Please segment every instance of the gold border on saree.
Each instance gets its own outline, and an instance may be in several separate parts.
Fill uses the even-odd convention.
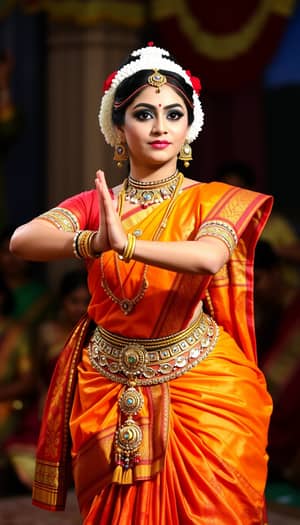
[[[91,364],[99,373],[117,383],[127,384],[132,379],[136,385],[149,386],[169,381],[178,377],[201,362],[213,349],[217,341],[219,333],[219,327],[211,317],[202,312],[197,320],[192,323],[187,329],[166,337],[153,339],[133,339],[120,336],[106,330],[100,326],[96,327],[88,346],[88,353]]]

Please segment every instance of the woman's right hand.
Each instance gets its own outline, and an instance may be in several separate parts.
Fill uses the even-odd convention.
[[[116,210],[107,186],[104,173],[102,170],[98,170],[96,174],[95,184],[99,197],[99,230],[94,239],[93,245],[94,251],[99,251],[114,250],[120,253],[122,253],[126,244],[127,240],[126,232],[124,231],[121,220]]]
[[[99,209],[99,228],[97,233],[93,239],[93,252],[98,253],[109,250],[110,248],[105,217],[105,213],[104,206],[101,189],[101,184],[100,182],[101,176],[104,176],[104,172],[102,170],[98,170],[96,173],[95,183],[96,189],[98,193]]]

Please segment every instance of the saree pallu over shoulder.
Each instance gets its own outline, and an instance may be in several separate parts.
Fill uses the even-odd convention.
[[[229,263],[219,273],[216,281],[207,276],[186,273],[182,274],[151,266],[147,269],[147,280],[150,286],[143,298],[139,308],[135,308],[130,314],[131,322],[119,312],[119,307],[108,298],[99,285],[99,260],[89,262],[89,287],[93,297],[89,307],[89,315],[99,324],[114,332],[132,337],[161,337],[183,329],[188,325],[200,300],[204,299],[206,290],[210,282],[214,292],[221,282],[220,277],[226,275],[226,287],[237,286],[239,292],[243,291],[243,297],[238,293],[239,299],[244,308],[251,298],[251,290],[245,295],[240,283],[240,274],[242,270],[244,283],[248,271],[251,278],[254,250],[256,242],[271,210],[273,197],[220,183],[198,183],[184,189],[176,198],[176,203],[165,224],[159,240],[165,242],[197,239],[206,226],[213,235],[212,226],[216,221],[219,227],[224,225],[223,234],[233,231],[235,249]],[[146,240],[152,239],[163,218],[168,203],[164,202],[154,208],[142,209],[138,207],[122,216],[122,223],[126,231],[133,233],[138,232],[139,239]],[[130,298],[136,295],[143,270],[143,263],[134,260],[120,266],[120,270],[125,296]],[[222,297],[214,293],[212,297],[214,304],[214,314],[218,316],[216,320],[233,334],[235,329],[231,325],[232,298],[229,305],[225,292]],[[109,275],[109,284],[116,296],[120,296],[119,282],[116,274],[113,253],[108,251],[103,260],[105,275]],[[252,358],[256,354],[253,350],[253,334],[250,336],[246,328],[247,338],[238,337],[246,354]],[[226,311],[222,312],[219,299],[227,301]],[[158,302],[155,288],[160,290]],[[151,311],[153,315],[149,318],[147,311]],[[251,325],[251,313],[249,319]],[[234,324],[238,327],[238,321]]]
[[[223,326],[226,331],[233,336],[248,358],[253,361],[257,362],[256,350],[255,327],[254,329],[253,272],[255,247],[270,214],[273,203],[273,197],[268,195],[230,186],[220,183],[210,183],[204,190],[207,194],[203,208],[205,222],[217,220],[223,220],[234,226],[238,239],[238,244],[227,264],[211,279],[208,289],[208,295],[213,309],[211,313],[219,324]]]
[[[205,277],[186,273],[176,275],[171,289],[167,299],[164,303],[156,327],[156,332],[160,334],[162,329],[166,333],[174,328],[176,317],[180,315],[183,323],[187,323],[193,311],[192,306],[199,298],[206,299],[206,307],[210,315],[233,336],[248,358],[256,362],[256,347],[254,325],[253,300],[253,268],[255,247],[272,209],[273,197],[268,195],[216,182],[195,185],[182,192],[178,199],[178,204],[167,226],[163,240],[172,240],[168,237],[168,228],[172,229],[179,241],[181,232],[182,238],[190,240],[198,238],[201,233],[201,228],[210,226],[213,235],[213,226],[223,224],[231,228],[235,232],[237,244],[227,264],[213,277]],[[186,290],[187,301],[183,303],[181,290]],[[191,207],[194,213],[191,218],[190,211]]]
[[[35,478],[33,488],[32,503],[36,506],[53,511],[59,511],[65,508],[66,497],[71,470],[70,449],[69,420],[76,380],[76,370],[91,322],[88,316],[84,316],[75,327],[58,359],[48,392],[45,406],[37,449]]]

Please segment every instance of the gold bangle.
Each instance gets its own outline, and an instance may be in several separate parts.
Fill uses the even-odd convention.
[[[92,238],[96,235],[97,231],[89,230],[79,230],[75,235],[73,241],[73,251],[76,258],[84,259],[93,258],[97,258],[101,256],[101,252],[93,252],[92,247]]]
[[[82,231],[78,238],[78,250],[82,258],[87,259],[85,258],[90,258],[89,247],[90,236],[94,234],[94,232],[90,230],[85,230],[83,231]]]
[[[135,249],[136,242],[136,238],[133,234],[129,233],[128,233],[127,237],[127,241],[124,248],[122,255],[122,259],[127,263],[128,262],[132,259]]]
[[[103,251],[97,251],[93,250],[92,246],[93,240],[95,236],[98,232],[99,231],[93,231],[93,233],[89,238],[89,244],[88,249],[90,258],[98,258],[101,256],[102,252]]]

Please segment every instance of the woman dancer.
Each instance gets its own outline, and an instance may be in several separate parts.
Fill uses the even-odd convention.
[[[264,523],[264,492],[267,470],[266,445],[271,403],[263,375],[257,367],[253,315],[253,260],[256,243],[270,213],[272,197],[221,183],[202,183],[188,178],[180,169],[180,162],[187,168],[192,156],[190,144],[196,139],[202,127],[203,115],[199,97],[200,81],[175,62],[165,50],[149,45],[131,53],[127,62],[107,78],[99,115],[100,126],[106,141],[115,148],[115,159],[120,166],[129,157],[129,174],[122,185],[109,189],[102,171],[97,171],[94,189],[73,196],[16,230],[11,240],[11,250],[23,258],[44,261],[72,257],[86,260],[91,298],[86,316],[78,323],[58,361],[48,394],[39,443],[33,500],[35,504],[52,510],[63,509],[65,501],[67,467],[71,456],[75,487],[84,524],[136,524],[185,525],[192,524],[239,525]]]

